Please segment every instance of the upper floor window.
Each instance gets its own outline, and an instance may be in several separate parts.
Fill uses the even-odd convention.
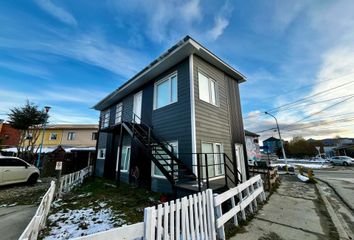
[[[101,115],[101,127],[104,128],[108,127],[109,125],[110,114],[110,110],[108,108],[107,110],[103,111]]]
[[[94,140],[97,140],[98,136],[98,133],[97,132],[93,132],[92,134],[92,138],[90,139]]]
[[[118,103],[116,107],[115,124],[116,122],[116,124],[121,122],[122,120],[122,115],[123,105],[122,103]]]
[[[213,79],[209,78],[200,72],[198,72],[199,93],[199,98],[204,101],[210,103],[214,105],[217,105],[217,88],[216,83]]]
[[[173,103],[178,101],[177,100],[177,73],[173,73],[173,74],[163,79],[155,84],[154,93],[154,109],[157,109]]]
[[[67,140],[71,141],[69,140],[75,140],[76,135],[75,132],[68,132],[67,139]]]
[[[57,133],[53,132],[51,132],[49,136],[49,140],[57,140]]]

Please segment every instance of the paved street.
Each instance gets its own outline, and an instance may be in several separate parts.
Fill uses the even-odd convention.
[[[335,166],[334,168],[328,169],[314,170],[315,177],[319,179],[324,181],[331,186],[350,207],[353,211],[354,209],[354,166],[349,167],[339,166]]]
[[[19,205],[21,206],[7,207],[0,207],[0,239],[9,240],[15,240],[19,238],[23,231],[26,227],[33,216],[38,206],[30,205]]]
[[[274,239],[279,240],[283,239],[290,240],[307,239],[305,240],[330,239],[339,239],[338,233],[314,184],[309,184],[301,182],[293,175],[281,177],[282,182],[279,188],[271,197],[268,203],[260,210],[252,221],[232,239],[237,240],[257,240]]]

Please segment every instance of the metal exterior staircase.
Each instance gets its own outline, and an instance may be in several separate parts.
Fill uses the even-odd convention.
[[[132,137],[132,138],[137,140],[144,149],[146,154],[149,158],[156,166],[171,184],[174,188],[177,183],[192,181],[196,181],[196,176],[187,165],[180,160],[173,152],[173,147],[166,142],[160,141],[152,132],[152,128],[140,121],[138,123],[132,122],[122,122],[122,125],[125,129]]]

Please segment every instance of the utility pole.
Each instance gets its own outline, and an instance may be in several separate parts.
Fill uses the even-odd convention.
[[[41,167],[40,166],[40,164],[42,149],[43,145],[44,137],[46,126],[46,125],[48,118],[48,113],[51,107],[47,106],[44,107],[44,108],[46,115],[45,120],[43,125],[42,134],[41,142],[38,156],[37,163],[37,168]]]
[[[271,116],[275,119],[275,121],[277,126],[277,130],[278,132],[281,145],[282,151],[286,166],[286,172],[288,172],[287,160],[284,147],[282,138],[281,137],[280,129],[278,123],[277,118],[273,115],[267,112],[264,113]]]

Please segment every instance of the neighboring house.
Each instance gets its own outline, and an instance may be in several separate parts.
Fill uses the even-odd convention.
[[[271,137],[263,141],[263,146],[266,146],[267,148],[267,150],[265,150],[265,153],[271,153],[269,154],[273,153],[276,154],[278,149],[282,148],[281,147],[281,143],[280,140],[274,137]]]
[[[0,123],[0,147],[3,148],[15,147],[18,143],[20,138],[20,131],[11,127],[11,125],[7,123]]]
[[[248,175],[244,133],[240,101],[239,84],[245,81],[245,77],[190,37],[187,36],[133,77],[94,106],[95,109],[101,111],[101,117],[98,144],[98,153],[95,174],[125,182],[134,182],[137,176],[138,184],[158,192],[197,191],[210,187],[214,189],[227,186],[233,186],[246,179]]]
[[[258,161],[261,159],[261,155],[259,143],[259,135],[255,133],[245,130],[245,138],[247,153],[248,161],[251,162]]]
[[[43,140],[43,147],[54,147],[58,146],[67,147],[92,147],[96,146],[96,142],[98,129],[98,125],[92,124],[60,124],[56,125],[48,125],[46,128]],[[42,130],[35,144],[36,146],[40,145],[42,137]]]

